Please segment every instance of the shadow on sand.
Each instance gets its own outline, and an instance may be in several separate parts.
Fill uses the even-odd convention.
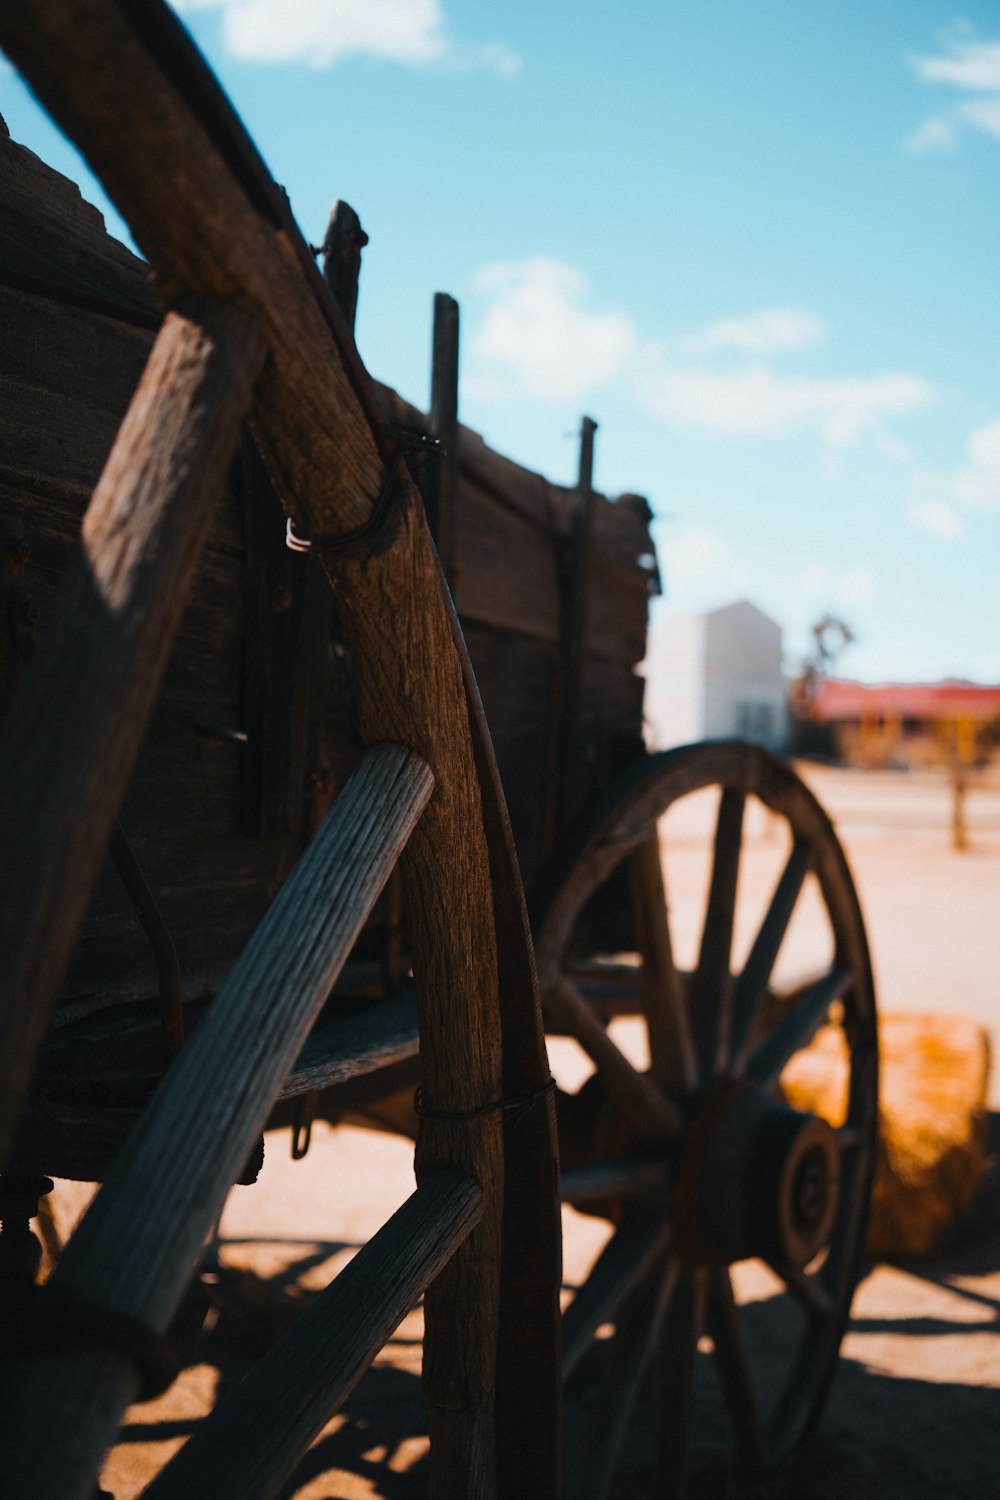
[[[826,1410],[815,1435],[763,1482],[742,1488],[723,1466],[709,1467],[691,1477],[690,1500],[872,1500],[968,1500],[993,1491],[1000,1463],[997,1386],[1000,1382],[1000,1169],[991,1168],[962,1224],[931,1258],[873,1270],[862,1289]],[[348,1399],[337,1420],[310,1450],[281,1494],[283,1500],[308,1492],[316,1500],[342,1500],[361,1495],[393,1500],[416,1500],[426,1489],[426,1463],[419,1444],[427,1425],[413,1342],[396,1337],[387,1362],[373,1366]],[[185,1363],[213,1365],[217,1370],[219,1400],[310,1300],[298,1279],[344,1246],[310,1243],[307,1251],[269,1281],[241,1272],[218,1272],[193,1290],[177,1322],[176,1336]],[[613,1492],[616,1500],[637,1500],[646,1493],[657,1419],[652,1396],[643,1397],[629,1436],[626,1461]],[[588,1402],[571,1391],[566,1410],[568,1492],[588,1500],[585,1466],[578,1460],[586,1445]],[[122,1431],[124,1443],[155,1442],[188,1435],[194,1421],[156,1420],[153,1414]],[[990,1116],[990,1152],[1000,1157],[1000,1113]],[[770,1338],[783,1337],[783,1311],[771,1311]],[[934,1288],[949,1295],[932,1299],[934,1311],[922,1306]]]

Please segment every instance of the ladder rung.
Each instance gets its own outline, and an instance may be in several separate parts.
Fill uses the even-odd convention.
[[[416,1056],[420,1051],[415,996],[410,992],[368,1006],[355,1016],[318,1030],[308,1038],[282,1088],[279,1098],[286,1099],[314,1089],[320,1089],[371,1073],[381,1068]]]
[[[359,931],[431,795],[433,776],[418,755],[384,744],[369,751],[282,888],[206,1015],[153,1097],[51,1278],[54,1289],[74,1299],[125,1314],[163,1331],[222,1203]],[[76,1351],[21,1359],[16,1393],[6,1405],[5,1470],[15,1489],[19,1481],[40,1500],[66,1500],[79,1492],[80,1474],[95,1473],[136,1385],[136,1372],[126,1359]],[[89,1413],[75,1425],[74,1443],[54,1450],[47,1436],[67,1411]]]
[[[202,1423],[180,1453],[144,1493],[145,1500],[249,1500],[274,1494],[297,1460],[345,1400],[384,1343],[482,1216],[482,1195],[478,1186],[455,1171],[443,1170],[430,1176],[365,1246],[221,1405]]]

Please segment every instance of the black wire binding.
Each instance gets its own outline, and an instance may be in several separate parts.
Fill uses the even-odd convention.
[[[384,472],[382,485],[369,518],[360,526],[337,536],[322,538],[309,538],[300,536],[295,530],[290,517],[286,524],[286,546],[293,551],[303,553],[329,554],[344,550],[378,531],[383,523],[395,497],[398,465],[402,457],[402,448],[398,443],[390,455]]]
[[[447,450],[440,440],[425,434],[408,432],[402,429],[394,429],[395,446],[386,467],[383,484],[369,520],[359,527],[338,537],[311,539],[298,535],[290,518],[286,521],[286,547],[295,552],[331,553],[352,545],[378,530],[384,520],[393,497],[393,485],[398,461],[406,454],[411,455],[409,467],[414,468],[412,460],[418,456],[424,461],[416,467],[423,469],[431,460],[443,460],[448,457]]]
[[[555,1092],[557,1087],[556,1080],[551,1075],[547,1082],[534,1091],[524,1091],[508,1095],[484,1105],[468,1110],[439,1110],[426,1105],[423,1100],[423,1090],[419,1086],[414,1094],[413,1107],[418,1117],[448,1121],[469,1120],[486,1116],[497,1111],[507,1113],[526,1110],[540,1099]]]

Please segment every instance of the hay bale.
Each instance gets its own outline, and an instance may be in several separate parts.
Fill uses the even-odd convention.
[[[989,1036],[983,1027],[963,1016],[899,1013],[880,1018],[880,1142],[868,1236],[868,1252],[876,1258],[915,1257],[930,1251],[968,1204],[986,1165],[985,1140],[990,1058]],[[792,1107],[815,1112],[836,1125],[844,1119],[847,1077],[846,1048],[839,1027],[822,1028],[810,1047],[793,1059],[782,1078],[783,1089]]]

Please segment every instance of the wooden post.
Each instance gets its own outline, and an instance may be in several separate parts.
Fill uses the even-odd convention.
[[[454,587],[455,558],[454,540],[458,482],[458,453],[459,303],[447,293],[435,293],[434,303],[430,433],[443,446],[444,456],[428,465],[422,489],[430,528],[450,587]]]
[[[0,845],[5,851],[0,887],[0,1049],[5,1087],[0,1093],[0,1152],[8,1144],[95,880],[104,862],[115,816],[126,788],[262,357],[263,344],[247,315],[235,308],[210,305],[167,317],[83,522],[83,533],[25,678],[11,707],[0,746]]]
[[[344,320],[345,325],[353,336],[355,329],[362,250],[369,241],[369,237],[362,227],[356,211],[345,200],[336,200],[331,212],[322,248],[324,278]]]
[[[546,812],[546,848],[550,853],[557,835],[577,812],[578,778],[574,771],[585,749],[580,742],[581,693],[586,619],[587,568],[592,545],[594,516],[593,467],[596,421],[586,416],[582,419],[578,475],[572,534],[569,540],[563,582],[561,620],[561,678],[557,732],[554,753],[550,755],[549,788]]]
[[[965,765],[957,758],[953,761],[951,779],[952,800],[951,807],[951,845],[955,851],[965,851],[968,847],[968,835],[965,804],[967,788],[967,774]]]

